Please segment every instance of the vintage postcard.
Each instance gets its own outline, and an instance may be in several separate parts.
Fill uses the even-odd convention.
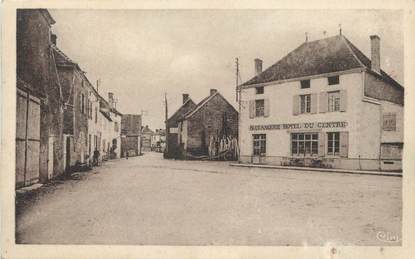
[[[248,5],[171,2],[46,2],[25,2],[5,1],[3,5],[2,98],[2,181],[3,185],[2,258],[8,258],[265,258],[410,258],[414,237],[413,113],[414,3],[409,1],[337,6],[331,4],[295,2],[290,5]]]

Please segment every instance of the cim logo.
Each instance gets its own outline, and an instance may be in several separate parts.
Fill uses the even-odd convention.
[[[378,240],[385,242],[393,243],[397,243],[401,241],[401,238],[399,236],[387,231],[379,231],[376,236]]]

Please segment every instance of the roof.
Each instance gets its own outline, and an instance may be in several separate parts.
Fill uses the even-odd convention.
[[[182,104],[179,108],[173,115],[168,118],[166,122],[169,123],[178,123],[176,122],[184,118],[185,114],[192,110],[196,107],[196,105],[190,97],[186,100],[186,102]]]
[[[233,108],[234,108],[217,90],[215,93],[208,96],[200,101],[193,110],[191,110],[185,114],[183,119],[187,119],[189,118],[199,110],[212,99],[216,96],[220,96],[223,99]]]
[[[343,35],[338,35],[310,42],[305,42],[291,52],[280,60],[268,68],[258,75],[249,80],[240,86],[245,86],[257,84],[268,83],[274,81],[284,80],[309,76],[337,72],[361,68],[366,69],[371,73],[377,74],[370,69],[371,61]],[[381,71],[381,75],[377,76],[396,87],[402,88],[402,86],[383,71]]]
[[[50,13],[47,9],[39,9],[39,10],[45,18],[50,25],[52,25],[56,23],[56,22],[53,18]]]

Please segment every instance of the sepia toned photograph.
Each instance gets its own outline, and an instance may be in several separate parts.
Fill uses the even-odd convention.
[[[15,141],[14,182],[14,236],[16,245],[123,245],[146,246],[325,246],[329,243],[345,246],[401,247],[403,243],[403,209],[404,143],[405,93],[404,10],[370,9],[269,9],[186,9],[105,9],[17,8],[15,12],[16,32]]]

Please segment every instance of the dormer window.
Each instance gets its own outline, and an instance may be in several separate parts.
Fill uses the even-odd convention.
[[[339,76],[337,75],[338,76],[334,76],[328,77],[328,85],[335,85],[339,84]]]
[[[301,89],[311,88],[310,87],[310,80],[301,80]]]
[[[263,86],[261,87],[256,87],[256,94],[263,94],[264,92],[264,87]]]

